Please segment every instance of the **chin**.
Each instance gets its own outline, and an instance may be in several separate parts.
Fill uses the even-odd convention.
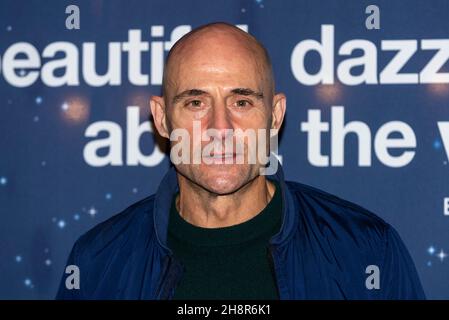
[[[180,165],[176,166],[178,173],[201,187],[211,193],[219,195],[225,195],[233,193],[252,180],[257,177],[260,167],[251,165],[232,164],[228,165],[224,164],[214,164],[210,165],[204,164],[198,165]]]
[[[209,191],[217,194],[222,195],[230,194],[236,191],[249,181],[251,179],[250,168],[245,166],[235,165],[211,165],[203,169],[200,175],[202,177],[196,182]]]
[[[241,186],[241,183],[238,183],[235,179],[233,180],[224,179],[220,178],[219,178],[212,180],[212,179],[205,182],[202,186],[210,192],[219,195],[224,195],[231,194],[238,190]]]

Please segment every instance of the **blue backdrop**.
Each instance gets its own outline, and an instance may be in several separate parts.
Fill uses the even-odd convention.
[[[449,195],[449,18],[449,1],[270,1],[266,0],[248,1],[165,1],[154,0],[30,1],[0,0],[0,299],[53,299],[70,248],[81,234],[136,201],[154,192],[170,161],[156,143],[147,122],[149,114],[148,97],[161,91],[162,62],[173,42],[192,28],[212,21],[226,21],[240,26],[261,40],[270,53],[273,61],[277,90],[287,94],[287,115],[280,143],[280,152],[287,177],[320,188],[361,205],[378,214],[398,230],[409,249],[429,298],[449,298]],[[76,21],[76,9],[65,11],[73,3],[79,10],[79,29],[69,29]],[[343,125],[348,130],[357,130],[342,140]],[[376,4],[379,10],[365,11],[370,4]]]

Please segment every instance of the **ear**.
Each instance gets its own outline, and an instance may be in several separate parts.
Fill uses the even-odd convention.
[[[278,93],[273,97],[272,114],[272,118],[271,129],[275,129],[279,130],[281,128],[286,110],[286,96],[282,93]]]
[[[150,101],[150,106],[152,115],[154,120],[155,126],[158,132],[162,137],[169,138],[169,133],[166,120],[166,111],[164,98],[159,96],[151,96]]]

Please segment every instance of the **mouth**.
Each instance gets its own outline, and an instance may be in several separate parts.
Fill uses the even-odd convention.
[[[226,158],[235,157],[236,155],[236,153],[225,153],[223,154],[214,154],[206,156],[208,158],[214,158],[212,159],[219,158]]]
[[[207,161],[209,163],[217,164],[221,164],[225,163],[234,164],[236,159],[239,154],[233,153],[225,153],[223,154],[216,154],[208,155],[204,157]]]

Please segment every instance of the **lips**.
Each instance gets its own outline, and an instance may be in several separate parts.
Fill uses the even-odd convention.
[[[234,153],[227,153],[223,154],[216,154],[204,156],[204,161],[205,159],[206,163],[213,164],[235,164],[238,154]],[[229,162],[230,158],[233,161]]]
[[[206,156],[207,158],[216,159],[221,159],[233,157],[236,157],[237,154],[233,153],[228,153],[224,154],[215,154]]]

